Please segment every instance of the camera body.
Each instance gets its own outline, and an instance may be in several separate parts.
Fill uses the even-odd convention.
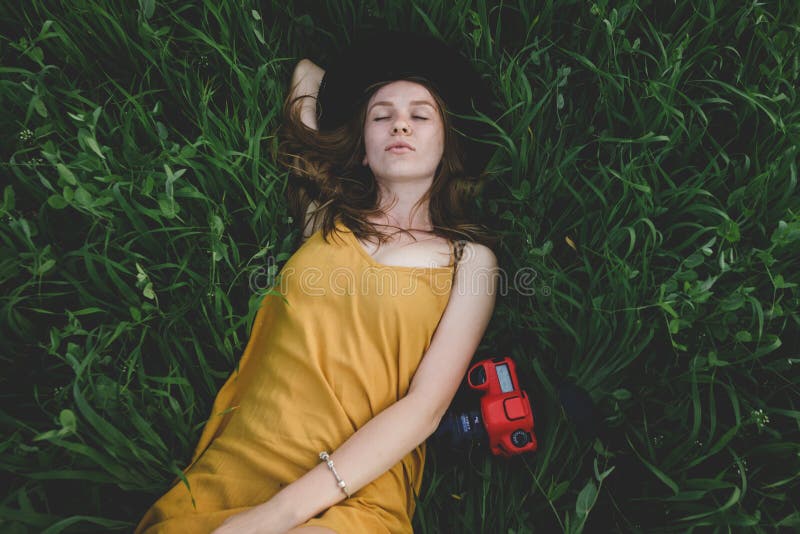
[[[483,423],[489,438],[489,444],[492,454],[506,456],[535,451],[538,445],[533,429],[534,423],[530,402],[526,392],[519,387],[515,364],[509,357],[498,357],[481,361],[472,366],[467,376],[469,387],[482,393],[480,404]]]
[[[494,455],[508,457],[528,452],[534,452],[537,448],[537,440],[533,431],[534,422],[530,401],[526,392],[519,387],[515,364],[510,357],[497,357],[479,361],[471,367],[467,375],[467,384],[471,390],[480,394],[480,411],[475,409],[456,412],[449,411],[434,434],[435,438],[449,441],[451,447],[458,448],[475,441],[481,442],[488,441],[489,448]]]

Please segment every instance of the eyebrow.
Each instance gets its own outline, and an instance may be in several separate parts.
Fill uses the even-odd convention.
[[[368,112],[372,110],[374,107],[381,106],[388,106],[393,107],[393,103],[388,101],[381,101],[373,103],[369,108]],[[412,105],[427,105],[435,109],[435,106],[427,100],[418,100],[409,102]]]

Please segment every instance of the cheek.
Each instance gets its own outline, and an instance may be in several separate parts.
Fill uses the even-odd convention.
[[[367,129],[364,133],[364,145],[365,157],[370,155],[374,148],[374,144],[373,137]]]
[[[381,138],[379,133],[372,129],[367,128],[364,132],[364,151],[365,155],[364,160],[367,162],[362,162],[366,165],[369,165],[369,161],[375,160],[376,161],[382,158],[384,142]]]
[[[434,139],[436,143],[440,146],[444,146],[444,129],[443,125],[439,122],[434,129],[433,127],[431,133],[431,138]]]
[[[438,152],[440,156],[443,155],[444,148],[445,142],[444,133],[441,131],[437,133],[435,137],[436,141],[435,141],[437,149],[437,154]]]
[[[374,150],[378,145],[380,140],[379,137],[379,133],[372,128],[367,128],[364,132],[364,137],[365,147]]]

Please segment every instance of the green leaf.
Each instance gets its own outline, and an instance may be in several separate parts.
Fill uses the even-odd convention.
[[[99,145],[94,137],[88,135],[83,136],[83,141],[88,145],[90,149],[102,159],[106,159],[104,154],[103,154]]]
[[[658,305],[664,310],[668,313],[674,318],[679,318],[678,314],[674,309],[669,302],[659,302]]]
[[[168,137],[168,131],[164,124],[160,121],[156,121],[156,128],[157,134],[160,140],[165,141]]]
[[[621,388],[615,390],[612,394],[613,398],[620,401],[625,400],[629,400],[632,396],[631,392],[626,389]]]
[[[44,54],[41,48],[37,46],[29,50],[27,54],[32,60],[41,65],[44,58]],[[46,109],[45,114],[41,116],[46,117]]]
[[[535,255],[544,257],[548,255],[553,249],[553,244],[551,240],[547,240],[542,246],[542,247],[530,249],[530,252]]]
[[[524,200],[528,198],[530,194],[531,190],[531,183],[527,180],[523,180],[520,184],[520,188],[516,190],[512,190],[512,194],[516,200]]]
[[[635,448],[628,437],[626,435],[626,439],[636,455],[640,460],[653,474],[673,491],[673,493],[677,495],[679,491],[678,485],[668,476],[663,472],[652,464],[643,458]]]
[[[795,511],[781,519],[775,526],[782,527],[800,527],[800,511]]]
[[[710,366],[715,367],[722,367],[730,365],[730,363],[719,359],[717,355],[716,351],[709,351],[708,356],[708,362]]]
[[[739,226],[736,222],[728,219],[723,222],[722,224],[717,227],[717,233],[724,239],[730,242],[738,242],[741,236]]]
[[[69,184],[74,186],[78,184],[78,182],[71,170],[62,163],[57,163],[56,166],[57,171],[60,177]]]
[[[137,261],[135,264],[137,271],[137,282],[141,282],[148,279],[147,275],[141,266]]]
[[[155,298],[155,294],[153,288],[152,282],[148,282],[146,286],[143,290],[143,296],[144,296],[149,299],[153,300]]]
[[[75,415],[73,411],[68,409],[63,409],[60,413],[59,417],[59,421],[64,431],[72,433],[75,432],[77,425],[77,420]]]
[[[224,224],[221,218],[216,215],[212,215],[210,219],[210,224],[212,232],[218,240],[221,237],[224,231]],[[263,251],[266,252],[266,250]]]
[[[728,296],[720,302],[719,306],[722,311],[734,311],[744,306],[745,301],[745,297],[738,291]]]
[[[42,433],[38,434],[32,438],[34,442],[35,441],[39,441],[52,439],[58,435],[58,431],[56,430],[52,430]]]
[[[47,272],[52,269],[52,268],[56,263],[57,262],[53,259],[49,259],[45,261],[44,261],[39,267],[36,272],[37,275],[41,275]]]
[[[92,196],[87,190],[82,187],[78,187],[75,191],[75,195],[74,197],[75,201],[85,206],[91,205],[92,201]]]
[[[155,7],[155,0],[139,0],[139,4],[140,10],[145,20],[149,20],[153,16]]]
[[[561,497],[568,489],[570,484],[568,480],[564,480],[557,484],[556,486],[551,488],[548,494],[548,498],[550,501],[554,501]]]
[[[48,205],[49,205],[55,209],[62,209],[68,205],[67,201],[60,195],[56,194],[48,197],[47,201]]]
[[[254,25],[253,26],[253,30],[255,35],[257,39],[260,43],[265,45],[266,41],[261,30]]]
[[[584,487],[578,495],[576,503],[576,512],[579,517],[583,517],[587,516],[595,501],[598,491],[594,481],[590,480]]]
[[[93,110],[92,115],[92,127],[96,126],[97,122],[98,119],[102,111],[102,107],[98,106]]]
[[[786,282],[781,274],[777,274],[773,280],[773,284],[776,289],[785,289],[794,287],[798,287],[796,283]]]
[[[693,252],[684,262],[684,266],[688,269],[692,269],[704,263],[705,259],[703,254],[700,252]]]
[[[163,215],[169,219],[175,218],[180,210],[178,203],[174,199],[170,199],[165,197],[160,197],[158,201],[159,207]]]
[[[616,466],[612,466],[608,469],[601,473],[599,472],[599,468],[596,456],[593,463],[596,480],[600,483],[606,478],[607,478],[610,473],[614,470]]]
[[[34,97],[32,101],[35,110],[41,117],[46,118],[48,117],[48,112],[46,107],[43,101],[38,97]]]
[[[7,185],[4,189],[2,211],[8,212],[14,209],[15,205],[15,194],[12,185]]]
[[[735,335],[735,340],[738,342],[751,342],[752,340],[752,336],[750,332],[742,330],[743,331],[738,331]]]

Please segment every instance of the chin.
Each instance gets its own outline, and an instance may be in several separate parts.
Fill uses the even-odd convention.
[[[401,172],[391,172],[377,175],[385,180],[394,181],[401,181],[405,182],[409,181],[420,180],[433,179],[434,174],[430,172],[416,172],[412,171],[406,172],[399,171]]]
[[[435,175],[436,167],[421,167],[413,165],[389,165],[384,168],[382,172],[378,171],[378,172],[373,171],[373,174],[388,177],[394,177],[398,178],[407,177],[431,177]]]

